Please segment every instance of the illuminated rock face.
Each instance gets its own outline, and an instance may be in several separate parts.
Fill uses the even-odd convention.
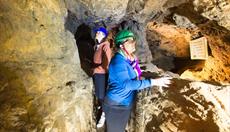
[[[181,28],[174,25],[160,24],[155,24],[151,21],[147,26],[147,41],[149,42],[149,46],[153,56],[153,63],[162,68],[166,70],[171,70],[177,68],[177,72],[180,73],[182,78],[185,78],[199,80],[213,81],[219,83],[229,83],[230,77],[230,70],[229,66],[230,62],[229,63],[230,57],[229,53],[230,51],[230,41],[226,40],[230,35],[230,33],[227,29],[222,29],[217,25],[210,23],[200,25],[200,30],[198,27],[192,31],[192,29],[188,30],[185,28]],[[189,42],[193,36],[197,35],[197,31],[202,32],[203,36],[207,37],[208,44],[208,48],[209,56],[207,60],[191,60],[190,55],[189,46]],[[216,29],[214,32],[211,27],[215,27]],[[217,30],[221,31],[218,33],[215,31]]]
[[[9,0],[0,0],[0,121],[0,131],[44,131],[79,132],[95,131],[95,124],[93,110],[93,87],[91,78],[81,69],[78,49],[74,36],[78,26],[84,23],[91,28],[95,27],[99,21],[103,21],[107,28],[112,30],[123,27],[131,29],[138,35],[138,50],[137,54],[142,62],[159,62],[160,66],[164,66],[166,70],[170,70],[176,65],[173,61],[174,57],[189,58],[188,46],[188,42],[194,31],[199,31],[207,37],[211,53],[207,61],[203,62],[188,68],[188,70],[182,74],[184,78],[206,80],[209,82],[216,82],[225,83],[229,82],[230,74],[229,66],[230,62],[229,55],[229,4],[226,0],[218,3],[206,1],[195,1],[191,4],[186,0],[164,0],[160,2],[151,0],[147,1],[139,0],[125,0],[121,1],[107,0],[68,0],[64,1],[58,0],[21,1]],[[139,96],[135,112],[136,117],[131,119],[135,124],[130,124],[129,131],[180,131],[201,131],[205,130],[227,132],[229,129],[229,102],[226,102],[229,88],[196,82],[192,82],[184,80],[177,80],[171,88],[163,93],[156,92],[151,95],[145,95],[147,92],[141,92]],[[192,13],[198,10],[198,14],[187,14],[183,11],[190,8],[185,7],[193,8]],[[167,23],[171,14],[173,17],[174,25]],[[218,25],[210,20],[217,20]],[[153,46],[157,41],[157,48]],[[152,24],[157,22],[157,26]],[[164,59],[159,59],[163,56]],[[202,127],[204,125],[209,127]]]
[[[76,44],[73,35],[64,29],[64,18],[67,13],[64,3],[54,0],[48,1],[44,0],[34,1],[25,1],[1,0],[0,3],[0,64],[0,115],[0,131],[57,131],[91,131],[93,125],[92,118],[92,82],[81,69]]]
[[[228,67],[230,58],[228,54],[229,50],[229,32],[230,6],[229,1],[223,0],[216,2],[205,0],[198,0],[190,1],[186,0],[176,1],[172,1],[164,0],[160,2],[154,1],[131,0],[119,1],[114,1],[106,0],[102,2],[100,1],[74,0],[67,0],[66,5],[72,17],[75,17],[75,24],[70,25],[70,30],[76,29],[80,23],[84,23],[88,25],[92,28],[102,21],[106,25],[108,29],[119,28],[125,28],[132,29],[137,36],[137,49],[136,54],[142,63],[152,62],[165,70],[171,70],[176,71],[181,74],[186,71],[183,75],[183,78],[191,77],[197,80],[211,80],[216,82],[225,83],[229,83],[229,75],[230,71]],[[209,47],[210,49],[209,58],[206,62],[190,61],[189,44],[190,40],[199,36],[199,31],[203,35],[208,38]],[[155,27],[151,27],[152,23],[157,23]],[[208,65],[214,61],[217,65]],[[225,49],[225,51],[219,52],[219,49]],[[186,63],[187,66],[184,66],[180,63]]]
[[[221,22],[225,20],[228,15],[223,11],[221,11],[222,14],[218,17],[224,18],[215,22],[206,18],[207,12],[209,12],[210,17],[216,14],[220,14],[220,11],[216,9],[219,4],[221,9],[225,10],[230,8],[229,4],[223,1],[219,3],[212,3],[212,11],[208,10],[202,9],[202,2],[196,1],[196,4],[187,3],[180,5],[176,8],[172,8],[169,16],[167,16],[164,23],[149,22],[147,25],[147,38],[149,46],[153,56],[153,62],[158,66],[166,70],[175,70],[180,73],[182,78],[186,78],[198,80],[214,81],[215,82],[224,84],[228,84],[230,80],[230,70],[229,66],[230,62],[230,33],[228,25],[230,23]],[[198,38],[202,36],[206,37],[208,42],[208,50],[209,56],[207,60],[202,61],[192,61],[190,58],[189,45],[189,41]],[[222,27],[216,23],[225,23]],[[198,7],[200,12],[196,12]],[[166,62],[161,60],[167,60]],[[206,2],[210,4],[207,0]]]
[[[144,91],[139,94],[137,104],[135,111],[135,117],[130,124],[131,129],[135,129],[135,131],[142,132],[146,131],[150,132],[155,131],[161,131],[165,132],[172,131],[181,131],[190,132],[199,131],[222,132],[228,132],[230,129],[230,118],[229,114],[230,106],[229,101],[230,89],[229,91],[230,86],[215,86],[207,84],[200,82],[192,82],[187,80],[177,79],[173,79],[173,84],[168,88],[163,89],[163,92],[156,87],[152,89]]]

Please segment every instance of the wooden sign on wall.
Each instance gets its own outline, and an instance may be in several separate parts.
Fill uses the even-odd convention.
[[[206,60],[208,58],[208,54],[207,39],[204,37],[203,37],[193,40],[190,41],[190,56],[192,60]]]

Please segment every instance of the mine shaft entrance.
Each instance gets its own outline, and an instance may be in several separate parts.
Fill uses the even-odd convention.
[[[75,35],[76,42],[78,49],[80,59],[81,67],[87,74],[88,76],[92,76],[92,66],[93,64],[92,59],[93,61],[94,48],[93,48],[95,43],[91,36],[91,28],[85,24],[83,24],[78,27],[76,32]]]

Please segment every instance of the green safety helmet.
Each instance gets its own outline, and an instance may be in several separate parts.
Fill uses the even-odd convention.
[[[135,37],[134,33],[128,30],[122,30],[116,34],[115,39],[115,44],[118,48],[122,43],[123,45],[123,42],[127,41],[125,40],[128,40],[126,39],[131,37],[135,39]]]

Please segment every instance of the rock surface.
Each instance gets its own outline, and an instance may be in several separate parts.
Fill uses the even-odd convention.
[[[208,0],[164,0],[160,2],[151,0],[125,0],[121,1],[103,0],[48,0],[30,1],[0,0],[0,121],[0,131],[39,131],[82,132],[95,131],[93,86],[89,71],[83,71],[81,61],[84,56],[78,55],[82,52],[92,55],[92,51],[78,51],[80,45],[86,43],[91,45],[92,40],[82,43],[83,40],[78,40],[76,33],[79,26],[85,23],[91,30],[98,25],[104,25],[113,32],[123,28],[131,29],[138,35],[138,50],[137,54],[143,64],[147,62],[150,68],[145,69],[156,74],[175,76],[174,83],[169,89],[154,88],[139,93],[136,108],[127,131],[189,131],[229,132],[230,127],[229,86],[216,84],[229,84],[230,74],[230,59],[229,6],[229,0],[214,1]],[[192,66],[184,66],[182,77],[190,80],[179,79],[179,76],[159,69],[149,62],[153,62],[164,69],[170,70],[176,67],[175,58],[189,59],[188,41],[199,32],[207,38],[209,42],[210,54],[208,60],[200,62]],[[207,83],[192,81],[193,79],[205,81]],[[88,65],[82,65],[88,68]]]
[[[134,127],[135,131],[142,132],[161,131],[165,132],[174,131],[178,131],[193,132],[197,131],[220,132],[226,132],[230,130],[230,113],[229,86],[216,86],[208,84],[201,82],[192,82],[187,80],[177,79],[173,79],[173,84],[167,89],[156,88],[156,87],[140,93],[135,112],[134,113],[135,117],[132,125],[132,122],[130,127]]]
[[[201,13],[202,16],[206,17],[211,20],[217,21],[219,25],[223,26],[224,27],[229,30],[230,30],[230,21],[229,23],[230,15],[230,2],[227,0],[209,1],[211,0],[194,0],[193,3],[194,7],[197,12]]]
[[[168,88],[160,87],[154,87],[147,89],[139,91],[136,104],[133,111],[131,115],[131,119],[127,127],[130,132],[166,132],[175,131],[194,132],[198,131],[221,132],[228,132],[230,129],[230,85],[224,85],[208,84],[204,82],[181,79],[178,75],[170,72],[164,72],[160,69],[153,65],[150,64],[141,66],[145,66],[147,72],[143,72],[143,76],[147,78],[155,78],[159,76],[169,76],[173,78]],[[149,72],[151,68],[155,72]]]
[[[93,117],[93,109],[92,82],[81,69],[77,49],[76,43],[72,34],[64,29],[64,18],[67,12],[64,3],[55,0],[25,1],[1,0],[0,3],[0,34],[0,91],[0,132],[15,131],[73,131],[92,131],[94,126]]]

